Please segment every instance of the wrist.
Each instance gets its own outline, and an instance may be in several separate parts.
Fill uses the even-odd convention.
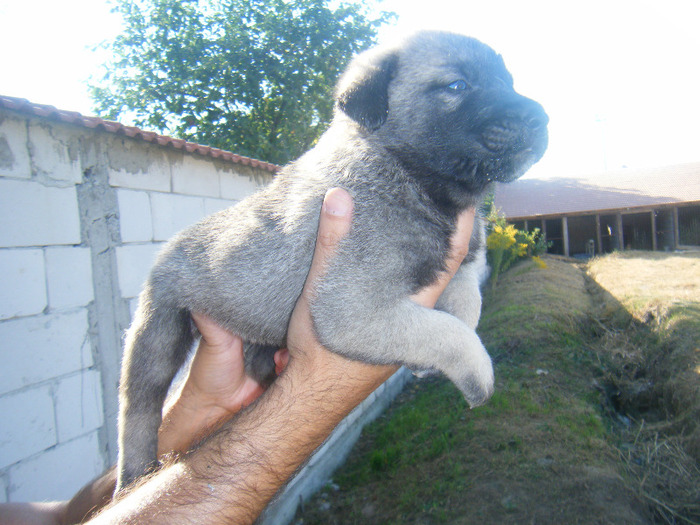
[[[332,412],[340,414],[336,424],[348,413],[398,370],[398,365],[371,365],[360,361],[352,360],[319,347],[296,354],[291,358],[285,371],[280,378],[289,398],[308,403],[315,411],[322,411],[327,408]]]

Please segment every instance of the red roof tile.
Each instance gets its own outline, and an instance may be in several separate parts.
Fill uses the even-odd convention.
[[[91,116],[85,116],[77,112],[57,109],[53,106],[33,103],[25,99],[5,96],[0,95],[0,107],[22,113],[49,119],[90,129],[97,129],[111,133],[124,135],[134,139],[197,154],[265,170],[273,173],[280,169],[278,165],[235,154],[231,152],[162,135],[152,132]]]
[[[611,210],[629,209],[666,204],[700,201],[700,163],[692,163],[657,168],[639,169],[626,169],[588,177],[539,179],[521,179],[509,184],[497,184],[495,196],[495,204],[507,218],[517,219],[530,217]]]

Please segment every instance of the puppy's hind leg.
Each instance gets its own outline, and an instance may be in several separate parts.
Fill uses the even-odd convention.
[[[119,448],[117,493],[157,463],[157,436],[162,417],[162,410],[165,397],[175,374],[183,364],[193,341],[193,335],[189,311],[166,306],[153,306],[147,290],[141,296],[139,306],[126,338],[120,385]]]
[[[482,301],[481,286],[488,276],[488,267],[486,257],[486,239],[484,219],[477,216],[475,220],[473,233],[469,245],[469,254],[443,292],[437,302],[436,309],[450,313],[463,321],[473,329],[477,327],[481,312]]]
[[[438,300],[435,308],[454,315],[475,330],[477,326],[481,315],[482,298],[480,288],[480,281],[485,263],[479,260],[461,265],[454,277],[450,281]]]

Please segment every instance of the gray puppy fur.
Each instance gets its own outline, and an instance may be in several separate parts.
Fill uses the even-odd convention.
[[[127,334],[120,389],[118,489],[125,487],[156,461],[156,442],[164,398],[175,373],[182,366],[195,338],[190,312],[202,312],[245,340],[248,372],[264,381],[273,372],[272,351],[284,346],[289,319],[304,284],[312,259],[322,201],[329,187],[343,187],[354,197],[352,231],[342,240],[311,305],[314,327],[321,343],[331,351],[361,361],[441,371],[456,384],[472,407],[484,403],[494,391],[492,363],[475,330],[481,310],[479,279],[485,266],[483,222],[477,219],[467,258],[433,310],[416,305],[408,296],[434,282],[445,263],[458,213],[477,204],[492,181],[509,182],[522,174],[545,153],[548,118],[539,104],[516,93],[501,57],[483,43],[461,35],[423,31],[394,46],[376,48],[355,57],[337,86],[335,119],[316,147],[280,171],[272,184],[233,207],[213,215],[177,235],[163,248],[141,294],[135,318]]]

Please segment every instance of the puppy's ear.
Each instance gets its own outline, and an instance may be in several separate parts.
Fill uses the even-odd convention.
[[[394,74],[398,60],[398,55],[394,52],[372,50],[357,57],[350,66],[339,82],[336,91],[336,107],[364,127],[370,130],[376,130],[384,123],[387,117],[389,108],[388,99],[388,86]]]

